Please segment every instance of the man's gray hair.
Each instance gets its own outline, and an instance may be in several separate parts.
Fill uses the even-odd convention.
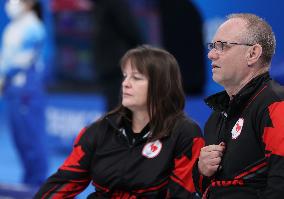
[[[267,66],[269,66],[271,62],[273,55],[275,54],[276,42],[275,36],[270,25],[263,19],[253,14],[243,13],[240,13],[236,14],[231,14],[227,16],[227,19],[238,18],[243,19],[247,24],[247,28],[245,37],[243,42],[246,42],[252,44],[258,44],[262,46],[262,54],[260,58],[263,64]]]

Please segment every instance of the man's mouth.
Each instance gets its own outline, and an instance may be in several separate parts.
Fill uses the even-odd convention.
[[[215,68],[222,68],[220,66],[216,65],[213,64],[212,66],[213,70]]]

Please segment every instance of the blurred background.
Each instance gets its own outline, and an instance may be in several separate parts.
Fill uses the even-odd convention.
[[[223,0],[180,0],[176,1],[164,0],[127,0],[127,5],[117,0],[121,6],[112,6],[112,0],[40,0],[42,7],[42,13],[43,21],[46,32],[46,41],[42,55],[44,64],[43,77],[46,94],[46,103],[44,111],[48,164],[48,175],[52,174],[62,163],[70,151],[75,137],[81,128],[100,117],[104,112],[112,108],[118,101],[117,97],[119,90],[120,73],[118,65],[119,57],[128,49],[142,43],[146,43],[167,49],[176,57],[180,65],[183,77],[184,86],[187,96],[186,113],[203,127],[210,111],[202,101],[205,97],[223,89],[211,80],[211,67],[207,58],[206,42],[210,42],[217,28],[224,20],[226,15],[235,12],[245,12],[254,13],[260,16],[270,23],[276,36],[277,44],[276,53],[272,63],[271,74],[279,83],[284,84],[284,28],[281,20],[284,7],[284,2],[276,0],[257,0],[243,1],[233,0],[229,1]],[[22,183],[23,168],[8,125],[8,120],[6,116],[6,103],[0,96],[0,198],[31,198],[37,187]],[[1,36],[9,20],[4,11],[5,0],[0,0],[0,34]],[[77,198],[85,198],[93,188],[89,188]],[[110,2],[105,6],[103,2]],[[30,137],[31,143],[34,138]]]

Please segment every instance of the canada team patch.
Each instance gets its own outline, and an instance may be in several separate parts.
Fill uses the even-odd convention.
[[[155,140],[157,141],[150,142],[144,145],[146,146],[143,147],[142,154],[142,155],[146,157],[147,158],[153,158],[157,156],[160,152],[162,148],[162,142],[161,144],[160,140]]]
[[[232,139],[235,139],[241,134],[242,128],[244,124],[244,120],[243,118],[239,118],[235,125],[234,126],[231,132],[232,136]]]

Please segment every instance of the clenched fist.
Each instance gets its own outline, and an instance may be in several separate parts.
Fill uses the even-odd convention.
[[[223,153],[225,149],[225,145],[222,141],[219,145],[209,145],[202,148],[200,154],[198,164],[198,168],[201,174],[205,176],[210,177],[217,171],[220,165],[221,159],[223,155]]]

